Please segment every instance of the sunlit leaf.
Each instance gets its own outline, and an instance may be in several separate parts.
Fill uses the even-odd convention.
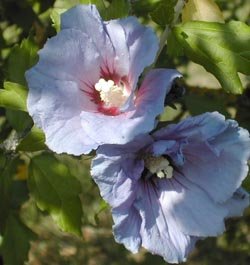
[[[53,23],[53,26],[56,30],[58,33],[60,30],[60,26],[61,20],[60,18],[62,13],[63,13],[68,9],[60,8],[54,8],[51,12],[50,16]]]
[[[0,106],[3,107],[15,110],[27,111],[26,105],[27,91],[26,87],[23,86],[15,83],[9,82],[5,82],[4,84],[4,88],[6,89],[0,89]]]
[[[4,264],[9,265],[23,265],[24,263],[28,258],[28,254],[30,247],[30,241],[35,239],[35,234],[25,225],[23,223],[16,214],[11,214],[8,218],[6,225],[5,231],[3,235],[3,240],[1,248],[2,255],[4,260]]]
[[[74,233],[79,235],[81,234],[82,214],[83,214],[79,195],[81,192],[81,186],[79,181],[75,177],[71,175],[69,169],[63,164],[58,161],[53,155],[46,153],[47,154],[42,154],[31,159],[29,171],[29,177],[28,182],[31,193],[35,199],[39,208],[48,212],[62,230]]]
[[[17,151],[23,151],[32,152],[46,149],[45,140],[45,136],[42,130],[34,126],[24,139],[22,139],[17,147]]]
[[[185,6],[182,13],[182,22],[195,21],[221,22],[222,23],[224,22],[223,15],[218,6],[213,0],[189,0],[185,5]]]
[[[232,21],[226,24],[209,22],[202,22],[194,21],[192,22],[188,22],[174,27],[173,32],[178,44],[182,46],[186,55],[193,61],[202,65],[205,69],[216,77],[220,83],[223,89],[229,92],[237,94],[242,93],[243,89],[238,73],[239,72],[246,74],[250,74],[250,27],[241,22]]]

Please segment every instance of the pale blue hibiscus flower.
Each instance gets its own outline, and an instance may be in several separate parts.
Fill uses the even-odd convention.
[[[116,241],[124,244],[126,248],[133,252],[137,252],[141,246],[155,254],[161,255],[167,262],[174,263],[185,261],[188,254],[193,248],[197,240],[210,236],[216,236],[224,232],[224,220],[229,217],[241,215],[243,211],[249,204],[249,194],[241,188],[241,184],[248,172],[248,161],[250,154],[250,140],[248,132],[238,126],[237,122],[230,120],[225,120],[224,116],[214,112],[186,119],[177,124],[173,124],[159,130],[150,135],[143,135],[124,145],[105,145],[98,148],[96,157],[93,161],[91,173],[100,190],[101,196],[111,205],[114,224],[113,228]]]
[[[135,17],[108,21],[103,21],[94,5],[79,5],[64,13],[61,17],[61,31],[54,37],[48,40],[44,47],[39,53],[39,62],[25,74],[29,86],[28,103],[28,110],[36,125],[44,130],[46,137],[46,142],[49,148],[58,153],[64,152],[76,155],[85,154],[105,143],[111,143],[122,144],[132,140],[137,135],[148,132],[154,128],[156,116],[164,110],[164,99],[170,88],[173,81],[180,74],[174,70],[158,69],[149,71],[138,90],[138,79],[144,68],[153,63],[158,49],[158,39],[151,29],[140,24]]]

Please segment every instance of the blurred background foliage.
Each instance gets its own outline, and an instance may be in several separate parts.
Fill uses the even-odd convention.
[[[61,232],[46,212],[51,211],[44,205],[45,212],[40,211],[36,206],[33,198],[29,197],[27,184],[29,156],[22,151],[32,151],[32,143],[40,141],[40,132],[33,128],[36,133],[31,136],[30,144],[27,150],[26,141],[19,145],[19,155],[0,152],[0,173],[10,177],[6,179],[0,178],[0,194],[1,199],[0,206],[2,213],[8,211],[8,219],[0,221],[0,234],[4,227],[10,239],[1,245],[2,238],[0,235],[0,244],[4,255],[8,257],[8,265],[20,265],[29,248],[29,240],[32,239],[31,249],[29,253],[29,260],[24,264],[35,265],[137,265],[161,265],[166,264],[162,258],[152,255],[143,250],[135,255],[130,254],[124,247],[115,243],[111,232],[112,221],[108,206],[102,201],[97,188],[89,176],[89,165],[92,157],[71,157],[64,155],[57,155],[56,159],[66,167],[60,168],[62,175],[70,174],[80,182],[82,190],[81,197],[83,212],[81,232],[81,237],[77,237],[69,233]],[[8,80],[25,86],[24,72],[37,61],[36,53],[38,49],[42,48],[47,38],[51,37],[57,33],[53,24],[58,24],[59,12],[76,4],[89,2],[81,0],[0,0],[0,86],[3,87],[4,81]],[[185,56],[174,58],[168,56],[166,47],[164,46],[155,67],[176,68],[184,75],[185,96],[172,102],[160,119],[167,122],[172,121],[176,122],[190,115],[195,115],[208,111],[218,111],[222,113],[228,118],[236,119],[240,125],[250,130],[250,77],[241,75],[242,82],[245,89],[243,95],[236,95],[228,94],[221,89],[219,82],[199,65],[192,62]],[[229,265],[250,265],[250,209],[247,209],[243,218],[227,221],[227,233],[217,238],[210,238],[200,241],[186,264],[191,265],[210,265],[214,264]],[[11,145],[28,134],[34,123],[26,112],[20,111],[23,105],[20,98],[20,108],[6,110],[0,107],[0,142],[2,146]],[[120,9],[111,5],[109,9],[101,9],[102,17],[121,17],[127,15],[124,10],[128,9],[130,15],[135,15],[140,18],[141,22],[152,26],[159,36],[163,30],[161,26],[156,24],[152,19],[159,0],[133,0],[130,4],[124,3]],[[222,11],[225,21],[237,20],[250,24],[250,4],[248,0],[220,0],[216,2]],[[243,185],[250,191],[250,182],[249,177]],[[101,0],[93,2],[100,5]],[[41,150],[45,147],[41,141]],[[11,249],[8,253],[3,249]],[[13,147],[8,146],[8,151]]]

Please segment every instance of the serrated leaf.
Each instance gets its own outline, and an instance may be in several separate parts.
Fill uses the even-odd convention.
[[[186,55],[193,61],[203,66],[206,70],[214,75],[218,80],[223,88],[228,92],[236,94],[242,93],[243,89],[238,73],[239,72],[247,75],[250,74],[250,27],[241,22],[232,21],[226,24],[211,22],[206,22],[194,21],[181,24],[173,28],[173,32],[178,42],[183,48]]]
[[[16,110],[27,111],[26,105],[27,91],[26,87],[23,86],[12,82],[4,82],[4,88],[6,89],[0,89],[0,106],[6,108]]]
[[[6,225],[5,231],[3,235],[3,240],[1,248],[2,255],[4,260],[4,264],[9,265],[23,265],[24,263],[28,258],[28,254],[30,247],[30,241],[35,239],[35,234],[25,225],[22,222],[17,215],[13,214],[11,214],[8,218]]]
[[[33,152],[43,150],[47,148],[45,144],[45,136],[42,130],[34,126],[33,126],[31,130],[26,136],[26,137],[21,140],[16,150],[19,151]]]
[[[48,211],[51,216],[62,230],[80,235],[81,233],[81,219],[83,214],[79,195],[81,192],[81,184],[75,177],[71,175],[69,169],[63,164],[58,161],[52,154],[45,153],[31,159],[29,170],[29,175],[28,182],[31,193],[35,199],[38,206],[41,210]]]
[[[32,41],[30,39],[27,39],[23,40],[20,46],[15,46],[12,50],[9,57],[8,62],[8,80],[25,86],[26,84],[25,75],[25,71],[29,69],[31,67],[36,63],[38,59],[38,55],[37,54],[38,48],[36,44]]]
[[[182,22],[195,21],[202,21],[219,22],[224,23],[223,15],[218,6],[213,0],[189,0],[185,5],[182,14]]]
[[[154,22],[162,26],[165,26],[171,24],[174,18],[175,11],[174,10],[177,0],[170,0],[168,1],[162,0],[157,3],[156,7],[150,14],[151,17]]]

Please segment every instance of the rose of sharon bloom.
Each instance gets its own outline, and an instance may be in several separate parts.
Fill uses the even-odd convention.
[[[64,13],[61,17],[61,31],[54,37],[48,40],[44,47],[39,53],[39,62],[25,74],[29,86],[28,103],[28,109],[36,125],[44,130],[46,137],[46,142],[49,148],[58,153],[64,152],[76,155],[89,153],[93,149],[104,143],[111,143],[122,144],[132,140],[137,135],[151,131],[155,125],[155,118],[163,111],[165,94],[170,90],[173,80],[180,75],[175,70],[157,69],[149,71],[138,90],[137,84],[138,78],[144,68],[153,62],[158,48],[158,39],[151,29],[140,24],[135,17],[108,21],[103,21],[94,5],[79,5]]]
[[[97,151],[97,156],[92,163],[92,176],[99,187],[102,197],[111,205],[114,224],[113,228],[116,241],[124,244],[126,248],[135,253],[142,246],[151,252],[162,256],[167,262],[174,263],[184,261],[198,239],[210,236],[217,236],[224,231],[224,218],[241,215],[245,207],[249,205],[249,194],[240,187],[243,180],[247,175],[248,169],[247,163],[250,156],[250,142],[249,133],[232,120],[225,120],[224,116],[215,112],[205,114],[187,119],[177,124],[173,124],[161,129],[150,135],[145,135],[135,139],[131,142],[124,145],[102,145]]]

